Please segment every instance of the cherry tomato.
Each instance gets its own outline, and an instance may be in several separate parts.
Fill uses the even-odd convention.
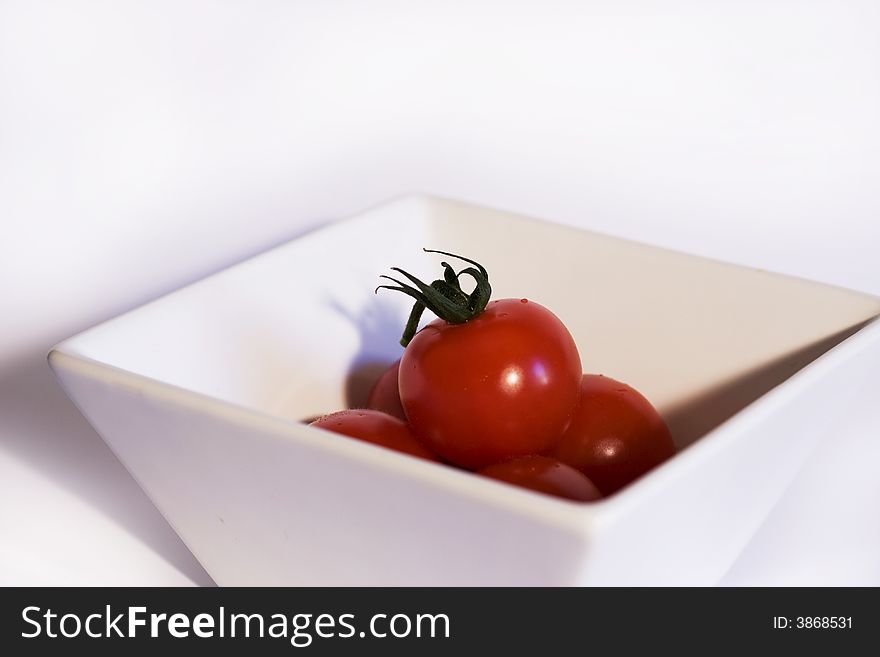
[[[362,409],[360,410],[345,410],[326,415],[311,423],[311,425],[353,438],[432,461],[440,461],[437,457],[419,441],[408,426],[399,419],[376,410]]]
[[[482,312],[465,323],[452,323],[439,319],[432,321],[415,335],[404,351],[399,370],[400,399],[411,426],[428,447],[445,459],[459,466],[476,469],[514,457],[544,452],[553,446],[570,423],[578,398],[582,373],[581,362],[574,340],[560,320],[543,306],[525,299],[503,299],[489,303]]]
[[[370,392],[367,404],[368,408],[381,411],[405,421],[407,421],[400,399],[398,384],[398,376],[400,364],[400,359],[387,369],[376,382]]]
[[[479,474],[508,483],[547,494],[578,501],[591,501],[601,498],[600,492],[590,479],[574,468],[554,459],[542,456],[527,456],[495,464],[479,470]]]
[[[627,385],[608,377],[589,374],[583,376],[580,400],[570,426],[548,454],[578,469],[594,482],[603,495],[609,495],[631,482],[675,453],[675,447],[670,433],[664,421],[655,409],[639,392]]]

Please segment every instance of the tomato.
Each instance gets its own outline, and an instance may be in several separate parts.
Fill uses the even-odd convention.
[[[433,461],[440,461],[431,451],[424,446],[405,423],[399,419],[375,410],[363,409],[359,410],[344,410],[321,417],[310,425],[387,448]]]
[[[543,306],[525,299],[502,299],[490,303],[476,316],[464,323],[451,323],[441,319],[434,320],[415,335],[406,348],[400,363],[399,380],[400,399],[411,427],[426,445],[446,460],[463,467],[477,469],[514,457],[544,452],[553,446],[570,423],[578,398],[582,373],[581,362],[574,340],[561,321]]]
[[[600,492],[590,479],[577,470],[554,459],[542,456],[527,456],[495,464],[479,470],[479,474],[522,487],[555,496],[580,501],[591,501],[601,498]]]
[[[583,376],[580,400],[570,426],[548,454],[578,469],[594,482],[604,496],[618,490],[673,455],[675,448],[671,435],[663,419],[650,403],[635,389],[612,378],[590,374]]]
[[[476,261],[447,252],[424,249],[428,252],[454,257],[471,265],[457,272],[446,262],[441,262],[444,276],[427,284],[397,266],[390,269],[407,280],[385,275],[379,277],[389,282],[376,288],[402,292],[415,301],[400,342],[405,348],[399,369],[398,382],[401,403],[412,429],[436,454],[457,465],[475,470],[510,458],[540,453],[552,447],[569,424],[578,398],[582,372],[580,358],[574,340],[560,320],[549,310],[526,299],[503,299],[489,303],[492,291],[487,270]],[[427,308],[439,318],[418,331],[419,320]],[[460,278],[470,277],[475,284],[471,292],[464,292]]]
[[[403,420],[407,421],[400,399],[398,384],[398,376],[400,364],[400,359],[387,369],[376,382],[370,392],[367,404],[367,408],[378,410]]]

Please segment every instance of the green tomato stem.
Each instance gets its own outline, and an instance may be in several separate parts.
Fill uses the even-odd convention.
[[[391,281],[394,285],[383,284],[376,288],[376,293],[380,288],[401,292],[411,297],[415,301],[400,342],[405,348],[415,335],[421,316],[426,308],[445,321],[455,324],[465,323],[473,319],[483,312],[491,297],[491,287],[486,269],[476,261],[447,252],[428,249],[422,249],[427,253],[435,253],[455,258],[473,265],[456,273],[449,263],[441,262],[445,276],[428,285],[409,273],[397,267],[390,268],[409,281],[409,284],[391,276],[383,275],[379,277]],[[474,290],[468,295],[461,289],[460,278],[464,275],[470,276],[476,283]]]

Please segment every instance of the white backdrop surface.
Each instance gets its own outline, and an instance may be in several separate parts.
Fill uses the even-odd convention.
[[[591,0],[584,2],[242,2],[17,2],[0,2],[0,584],[203,584],[211,581],[54,382],[43,359],[52,343],[314,226],[410,191],[422,191],[467,200],[710,256],[880,294],[880,3],[856,0],[716,3],[676,0]],[[726,584],[880,584],[880,477],[880,408],[866,390],[859,411],[840,422],[724,580]]]

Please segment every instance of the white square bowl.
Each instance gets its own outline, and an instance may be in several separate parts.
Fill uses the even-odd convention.
[[[854,389],[880,369],[880,299],[865,294],[705,259],[441,199],[410,196],[311,233],[73,337],[51,351],[50,363],[65,389],[212,576],[220,585],[709,585],[720,578],[775,503],[835,415],[844,411]],[[488,266],[496,297],[530,297],[553,310],[575,335],[586,372],[601,372],[634,385],[657,405],[684,451],[609,499],[576,505],[307,427],[300,420],[347,406],[377,369],[399,357],[398,339],[410,305],[401,294],[373,295],[378,275],[396,264],[430,279],[436,268],[435,259],[420,252],[424,246],[472,255]]]

